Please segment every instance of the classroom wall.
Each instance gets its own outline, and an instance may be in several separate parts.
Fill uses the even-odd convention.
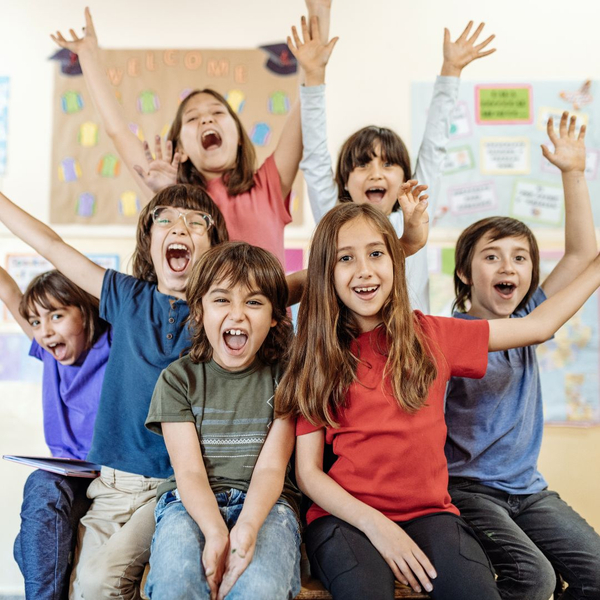
[[[464,0],[457,4],[439,0],[421,0],[412,4],[404,0],[335,0],[331,32],[340,37],[327,74],[330,147],[334,153],[348,134],[371,122],[395,128],[412,148],[410,118],[410,82],[432,80],[441,67],[443,27],[448,26],[455,38],[470,18],[487,21],[486,31],[497,33],[496,54],[467,68],[465,79],[500,82],[558,79],[579,80],[600,78],[596,24],[600,22],[600,2],[583,0],[566,10],[564,3],[557,0],[543,2]],[[8,173],[0,179],[0,189],[37,217],[47,219],[50,166],[51,109],[53,66],[47,59],[56,49],[47,35],[54,30],[82,27],[84,0],[24,0],[3,3],[0,24],[0,75],[11,77],[9,114]],[[292,23],[297,23],[305,5],[302,1],[238,0],[218,2],[203,0],[127,0],[90,1],[100,42],[105,48],[253,47],[285,38]],[[600,429],[547,428],[540,465],[551,484],[600,531],[600,480],[593,476],[600,468]],[[0,453],[44,453],[38,385],[0,381]],[[5,463],[0,465],[2,511],[0,515],[0,595],[23,590],[18,570],[12,559],[12,541],[17,531],[20,493],[28,469]],[[118,251],[125,261],[133,248],[131,227],[94,228],[62,227],[59,232],[81,249]],[[24,250],[0,227],[0,262],[6,253]]]

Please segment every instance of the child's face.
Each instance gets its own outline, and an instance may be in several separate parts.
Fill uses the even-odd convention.
[[[381,210],[386,215],[390,215],[398,198],[400,187],[406,178],[402,168],[398,165],[387,162],[381,157],[381,148],[379,144],[375,146],[375,156],[368,163],[356,166],[349,174],[346,187],[353,201],[358,204],[369,203]]]
[[[271,301],[258,290],[232,284],[226,280],[214,283],[202,299],[203,315],[203,325],[210,344],[213,350],[213,358],[218,365],[229,371],[240,371],[250,366],[272,327],[277,324],[272,315],[273,311]]]
[[[383,305],[392,290],[394,273],[392,260],[382,235],[369,221],[363,218],[357,218],[345,224],[339,231],[337,243],[337,259],[334,269],[334,284],[337,295],[354,316],[362,333],[375,328],[382,320],[381,313]]]
[[[531,283],[533,265],[531,259],[529,240],[523,237],[509,237],[493,240],[491,234],[486,234],[476,243],[471,268],[472,281],[467,281],[461,277],[464,283],[471,286],[471,307],[467,314],[481,318],[490,319],[507,318],[514,312],[528,291]]]
[[[78,307],[72,306],[63,306],[53,303],[53,308],[49,310],[34,302],[34,313],[29,316],[28,320],[33,330],[33,336],[37,343],[54,357],[62,365],[74,365],[85,350],[87,337],[84,328],[82,314]]]
[[[158,290],[162,293],[180,298],[185,299],[185,289],[194,264],[211,246],[210,236],[209,232],[190,231],[182,217],[180,217],[169,226],[161,226],[154,223],[150,229],[151,240],[150,247],[151,259],[158,279]],[[186,215],[193,210],[177,207],[176,210]]]
[[[188,101],[182,116],[182,124],[179,139],[181,161],[191,160],[193,164],[203,175],[209,179],[220,176],[223,172],[233,167],[237,157],[237,151],[239,144],[239,136],[235,121],[225,106],[210,94],[202,93],[195,95]]]

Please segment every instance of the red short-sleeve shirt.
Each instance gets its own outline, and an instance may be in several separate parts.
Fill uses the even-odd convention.
[[[339,428],[326,428],[326,442],[333,445],[333,451],[338,458],[328,474],[347,491],[358,499],[381,512],[393,521],[405,521],[431,513],[444,511],[459,514],[448,493],[448,473],[445,455],[446,427],[444,419],[444,399],[446,383],[451,376],[482,378],[487,368],[489,326],[486,320],[468,321],[449,318],[426,316],[415,310],[415,317],[420,323],[435,358],[438,374],[430,389],[426,405],[414,414],[409,414],[400,408],[389,390],[383,392],[382,384],[386,358],[381,352],[382,332],[381,328],[360,335],[354,343],[354,350],[360,358],[356,380],[349,388],[347,405],[338,416]],[[296,435],[303,435],[319,429],[301,417],[297,420]],[[306,514],[308,523],[328,513],[314,503]]]

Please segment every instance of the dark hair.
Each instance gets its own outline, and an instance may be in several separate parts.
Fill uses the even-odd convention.
[[[186,296],[189,307],[193,333],[191,343],[190,359],[196,363],[209,361],[212,357],[212,350],[204,329],[202,299],[212,285],[224,280],[234,286],[239,285],[252,289],[258,289],[271,302],[273,311],[272,317],[277,323],[269,332],[258,353],[259,359],[268,364],[273,364],[284,357],[291,343],[292,331],[291,321],[287,314],[288,289],[286,279],[280,262],[271,252],[244,242],[228,242],[208,250],[194,267],[186,289]]]
[[[409,154],[404,142],[395,132],[387,128],[368,126],[352,134],[344,143],[340,151],[337,164],[335,177],[338,188],[338,195],[340,202],[351,202],[352,198],[346,188],[350,173],[359,165],[370,162],[375,157],[375,148],[378,144],[381,149],[381,157],[386,161],[401,167],[403,171],[405,180],[410,179],[412,173]],[[399,204],[397,200],[392,209],[393,212],[399,209]]]
[[[22,317],[27,320],[32,316],[39,316],[35,307],[35,303],[49,311],[54,310],[59,306],[74,306],[80,310],[86,338],[85,350],[90,349],[101,335],[107,330],[108,324],[99,317],[99,300],[73,283],[57,270],[52,270],[38,275],[30,282],[24,294],[21,298],[19,306],[19,312]]]
[[[516,310],[520,309],[525,306],[539,285],[540,268],[539,261],[539,250],[536,238],[530,228],[522,222],[513,218],[495,216],[480,220],[467,227],[461,234],[456,244],[455,255],[454,284],[456,298],[451,309],[461,312],[467,312],[466,303],[471,300],[471,285],[463,282],[459,276],[459,273],[467,282],[472,280],[472,264],[476,244],[484,235],[489,234],[492,241],[510,237],[523,237],[529,242],[532,267],[532,275],[530,287]]]
[[[153,224],[152,213],[157,206],[170,206],[193,210],[199,210],[211,215],[214,223],[209,232],[211,247],[229,239],[226,224],[221,212],[217,206],[205,191],[197,186],[182,184],[177,184],[165,188],[156,194],[142,210],[139,217],[136,234],[136,246],[132,260],[134,277],[153,283],[157,283],[157,278],[154,266],[151,259],[150,249],[151,241],[151,229]]]
[[[172,142],[174,151],[180,149],[180,135],[183,122],[183,115],[190,99],[199,94],[208,94],[212,96],[225,107],[236,123],[239,139],[236,159],[234,167],[223,174],[223,181],[230,196],[235,196],[248,191],[254,186],[254,174],[256,166],[256,151],[238,116],[222,95],[211,89],[198,89],[192,91],[180,104],[168,134],[168,139]],[[179,164],[177,178],[178,182],[187,183],[201,186],[206,189],[206,180],[193,164],[190,159]]]

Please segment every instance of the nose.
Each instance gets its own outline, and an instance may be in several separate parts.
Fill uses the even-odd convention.
[[[245,304],[238,302],[231,302],[230,306],[229,315],[229,319],[233,321],[239,322],[244,320],[244,310]]]
[[[380,179],[382,176],[382,169],[380,164],[376,161],[372,161],[370,164],[369,173],[369,178],[372,179]]]
[[[515,268],[513,263],[510,257],[506,257],[501,260],[500,269],[501,272],[506,273],[513,273],[515,272]]]
[[[213,122],[213,116],[209,114],[210,115],[205,115],[201,117],[201,122],[202,124],[211,123]]]
[[[189,230],[183,214],[180,214],[177,220],[173,224],[171,229],[171,233],[178,235],[189,235]]]
[[[54,332],[53,327],[51,321],[46,319],[42,319],[41,324],[41,328],[42,336],[45,337],[50,337]]]
[[[363,279],[367,279],[371,277],[372,273],[369,261],[365,258],[358,258],[356,264],[357,269],[356,273],[359,278]]]

